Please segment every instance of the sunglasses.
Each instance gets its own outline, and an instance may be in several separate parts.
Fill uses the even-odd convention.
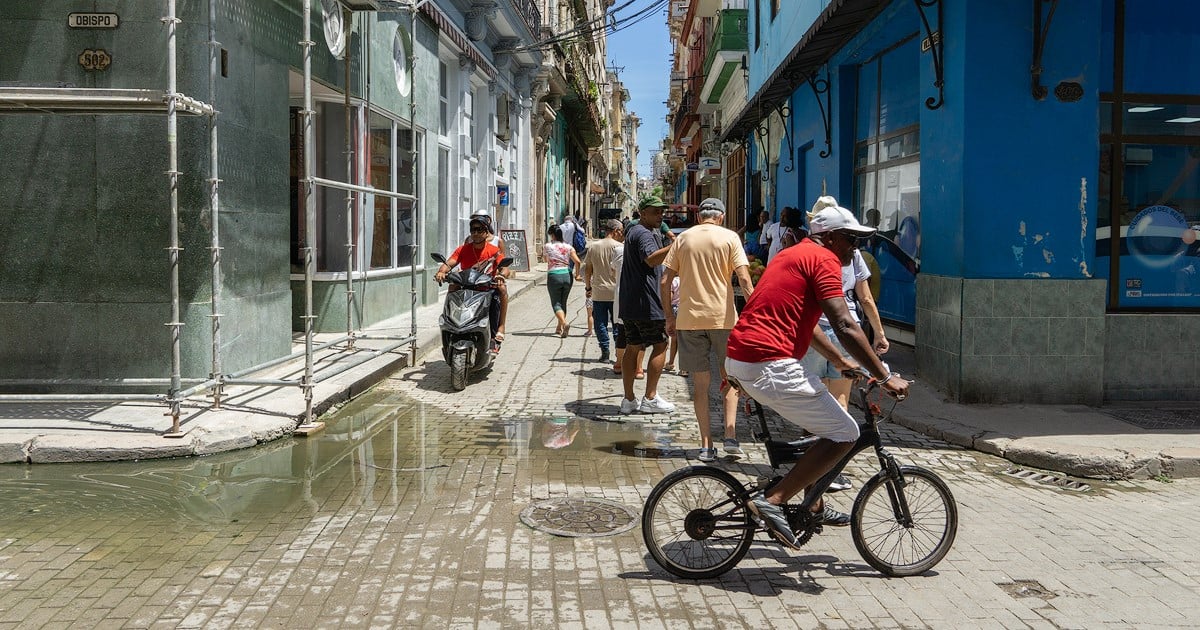
[[[470,230],[471,233],[487,233],[488,231],[486,228],[482,227],[471,227]]]
[[[837,235],[848,242],[850,244],[855,247],[865,247],[868,243],[870,237],[859,236],[852,233],[841,231],[835,231],[831,233]]]

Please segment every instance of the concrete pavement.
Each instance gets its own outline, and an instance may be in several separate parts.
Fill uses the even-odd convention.
[[[1009,459],[1018,464],[1087,477],[1103,478],[1200,477],[1200,430],[1144,429],[1117,419],[1120,406],[1101,407],[1036,405],[963,406],[945,401],[938,392],[924,385],[918,377],[909,399],[896,408],[895,422],[931,437]],[[152,403],[93,404],[88,403],[0,404],[0,463],[31,462],[109,461],[202,455],[252,446],[291,434],[304,415],[304,402],[298,388],[270,387],[230,387],[222,408],[214,411],[204,398],[194,398],[185,405],[184,438],[166,438],[161,435],[170,425],[164,405]],[[320,413],[364,391],[395,370],[410,364],[407,346],[385,353],[386,339],[363,339],[354,353],[335,347],[320,353],[317,367],[331,368],[371,352],[376,356],[316,386],[313,407]],[[417,361],[437,350],[440,303],[420,307],[417,312]],[[509,284],[513,301],[544,282],[544,275],[537,269],[521,274]],[[367,335],[404,335],[410,329],[411,319],[406,315],[367,329]],[[915,371],[912,351],[898,345],[887,357],[893,368],[910,377]],[[304,365],[300,359],[261,374],[265,378],[297,378]],[[1153,409],[1154,405],[1139,405],[1139,410]],[[1165,410],[1179,405],[1162,404]]]

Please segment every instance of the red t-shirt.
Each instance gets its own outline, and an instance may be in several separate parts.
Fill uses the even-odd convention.
[[[805,240],[778,253],[761,277],[730,335],[727,348],[727,356],[739,361],[757,363],[780,359],[803,357],[811,342],[814,327],[822,313],[819,301],[834,298],[844,299],[842,284],[842,267],[836,255],[813,241]]]
[[[490,242],[485,242],[481,250],[477,251],[472,243],[466,243],[458,247],[453,254],[451,258],[457,261],[460,268],[465,270],[471,267],[481,260],[492,258],[496,259],[497,265],[501,258],[499,248]],[[495,269],[491,270],[494,276]]]

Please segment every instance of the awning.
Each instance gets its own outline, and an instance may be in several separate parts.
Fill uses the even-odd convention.
[[[888,5],[890,0],[832,0],[792,50],[744,107],[725,128],[720,140],[724,142],[738,140],[746,135],[782,103],[815,71],[855,36]]]

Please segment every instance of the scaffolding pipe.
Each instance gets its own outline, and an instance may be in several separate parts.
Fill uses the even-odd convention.
[[[9,402],[21,402],[25,403],[32,402],[44,403],[53,402],[113,402],[148,401],[161,402],[165,397],[161,394],[33,394],[7,394],[0,397],[0,401]]]
[[[302,0],[304,39],[300,42],[303,49],[303,101],[302,118],[304,141],[303,157],[305,198],[305,313],[304,317],[305,331],[305,364],[303,382],[305,405],[305,418],[303,424],[311,425],[313,421],[313,344],[314,326],[313,303],[313,280],[315,264],[316,223],[316,205],[314,181],[314,144],[312,86],[312,50],[314,43],[311,38],[311,22],[312,0]]]
[[[413,218],[414,245],[410,263],[410,301],[411,335],[410,361],[415,364],[417,353],[417,276],[416,271],[421,261],[417,261],[423,238],[423,216],[418,210],[417,203],[414,197],[411,213]],[[410,120],[410,158],[412,189],[413,193],[418,192],[417,183],[415,117],[416,113],[415,94],[415,39],[417,7],[415,1],[410,8],[410,17],[408,67]]]
[[[379,349],[363,350],[358,351],[369,353],[351,360],[334,368],[322,371],[316,378],[316,382],[322,382],[339,374],[373,359],[393,351],[401,346],[405,345],[408,341],[401,341],[384,347]]]
[[[415,195],[381,190],[371,187],[352,184],[344,182],[340,182],[314,176],[310,178],[314,185],[343,190],[366,193],[374,195],[404,200],[415,201],[416,199]]]
[[[354,350],[353,310],[354,302],[354,294],[353,279],[355,271],[355,247],[354,243],[355,229],[353,218],[353,208],[354,192],[346,191],[345,202],[346,242],[348,274],[346,280],[346,332],[349,350]],[[345,88],[344,95],[345,129],[345,151],[346,181],[352,181],[354,155],[352,131],[353,127],[350,90],[351,56],[348,49],[344,51]],[[368,107],[368,127],[369,125],[369,105]]]
[[[179,269],[181,248],[179,244],[178,172],[177,103],[176,30],[179,21],[176,16],[176,0],[167,0],[168,15],[164,20],[167,26],[167,70],[168,76],[167,107],[167,136],[169,167],[168,171],[170,215],[169,219],[170,241],[169,245],[171,318],[167,325],[171,330],[171,382],[167,400],[173,425],[167,435],[180,436],[181,348],[181,331]]]
[[[216,81],[220,52],[220,44],[216,39],[216,0],[209,0],[209,44],[210,49],[209,80],[209,94],[208,103],[214,110],[209,119],[210,177],[208,182],[210,187],[211,255],[211,325],[212,347],[210,379],[215,381],[212,396],[213,409],[220,408],[222,392],[221,373],[221,337],[219,305],[221,294],[221,251],[219,235],[219,186],[218,135],[216,109]]]
[[[53,386],[72,385],[84,387],[122,387],[145,386],[161,386],[169,383],[171,379],[164,377],[156,377],[153,378],[88,379],[0,379],[0,386]],[[191,384],[203,382],[206,379],[192,378],[184,378],[181,382]]]
[[[225,383],[231,385],[244,385],[267,386],[293,386],[304,387],[303,381],[299,380],[275,379],[225,379]]]
[[[242,370],[224,375],[224,379],[237,378],[293,360],[305,356],[307,350],[300,350],[289,355],[270,360]],[[319,351],[346,341],[346,337],[341,336],[337,338],[311,347],[314,352]]]
[[[189,388],[179,392],[178,396],[181,401],[199,392],[206,391],[218,383],[219,383],[219,379],[207,379]]]

